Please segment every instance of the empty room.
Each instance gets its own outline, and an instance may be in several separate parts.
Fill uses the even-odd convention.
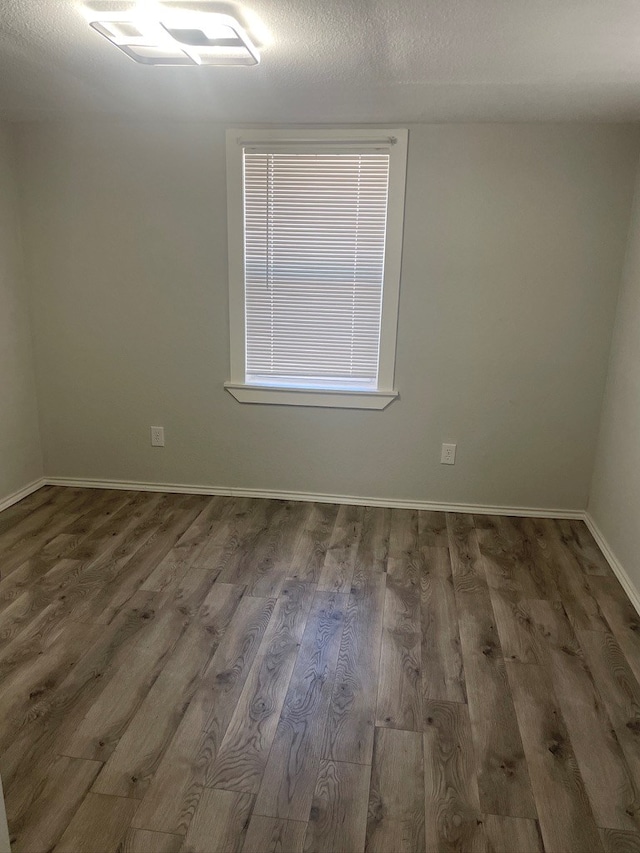
[[[0,7],[0,853],[640,853],[640,6],[627,0],[396,0],[247,0],[247,4],[209,0],[6,0]]]

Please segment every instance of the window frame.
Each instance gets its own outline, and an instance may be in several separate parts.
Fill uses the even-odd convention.
[[[394,383],[404,216],[408,129],[373,128],[359,129],[261,129],[243,128],[227,130],[227,185],[230,351],[230,379],[223,385],[239,402],[343,408],[383,409],[399,396]],[[373,146],[388,150],[390,157],[387,217],[381,315],[381,324],[377,390],[340,390],[270,385],[246,384],[246,348],[245,311],[243,150],[249,140],[257,145],[304,146],[304,151],[312,151],[317,141],[319,151],[331,144],[364,150]]]

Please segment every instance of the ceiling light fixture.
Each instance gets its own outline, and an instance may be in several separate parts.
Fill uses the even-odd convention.
[[[260,60],[259,52],[244,29],[235,18],[225,14],[210,13],[190,15],[182,14],[178,19],[169,17],[151,21],[147,16],[140,20],[133,16],[128,20],[122,19],[91,21],[90,26],[136,62],[147,65],[241,65],[246,66],[258,64]]]

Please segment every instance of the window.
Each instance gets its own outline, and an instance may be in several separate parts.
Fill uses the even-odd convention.
[[[382,409],[398,395],[393,386],[404,201],[407,130],[231,131],[227,134],[231,345],[231,379],[224,385],[240,402],[252,402]]]

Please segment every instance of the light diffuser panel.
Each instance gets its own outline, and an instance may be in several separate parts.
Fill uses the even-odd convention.
[[[259,63],[259,54],[248,35],[236,20],[230,16],[219,14],[199,14],[195,16],[182,15],[179,21],[172,19],[170,23],[165,21],[109,20],[93,21],[90,25],[133,60],[145,65],[254,65]]]

